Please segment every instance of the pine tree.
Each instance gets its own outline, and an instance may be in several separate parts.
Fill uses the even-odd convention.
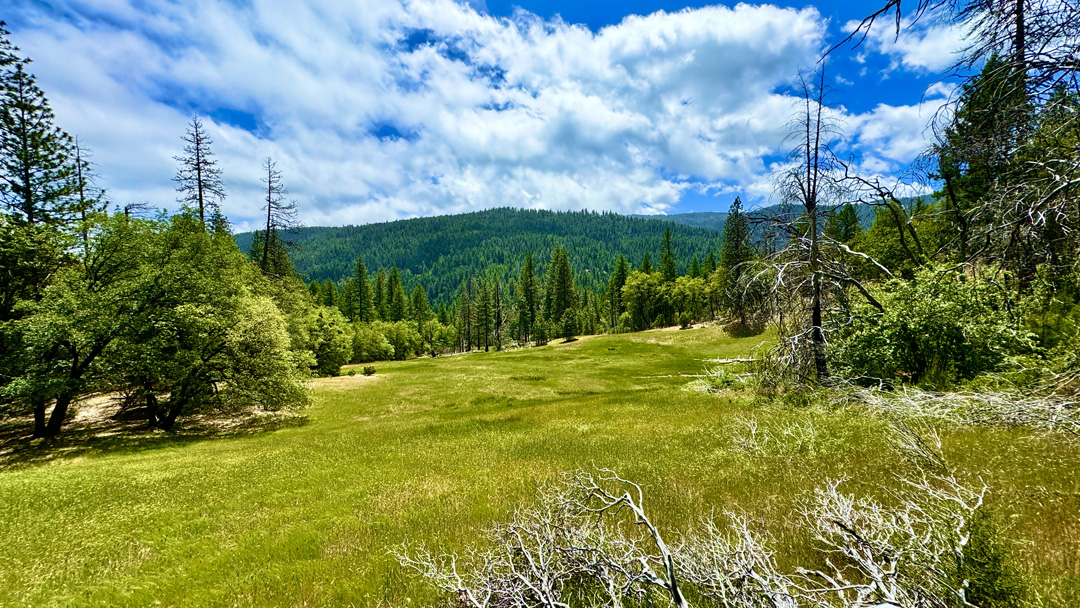
[[[823,232],[827,237],[842,243],[847,243],[863,232],[855,207],[849,203],[838,208],[832,209],[828,214]]]
[[[754,251],[750,236],[749,218],[742,209],[741,199],[737,197],[734,202],[725,221],[722,236],[722,242],[720,254],[720,265],[729,271],[735,282],[741,277],[742,265],[753,259]]]
[[[522,268],[518,287],[519,305],[518,309],[519,315],[519,325],[523,341],[528,342],[532,336],[534,326],[536,322],[538,299],[537,279],[535,275],[534,259],[531,251],[526,254]]]
[[[54,125],[54,115],[44,94],[36,84],[35,76],[25,70],[30,61],[16,56],[17,49],[7,40],[8,32],[0,25],[0,201],[9,209],[16,221],[32,224],[65,225],[73,219],[77,210],[75,198],[77,166],[73,152],[73,142],[67,134]]]
[[[663,252],[661,262],[661,271],[663,275],[664,281],[669,282],[674,281],[677,277],[676,263],[671,241],[671,237],[670,228],[666,228],[664,233]]]
[[[421,285],[417,285],[412,292],[409,301],[409,315],[412,320],[417,323],[418,329],[422,334],[423,327],[430,319],[432,315],[430,306],[430,302],[426,292]]]
[[[349,277],[346,281],[341,291],[341,298],[337,306],[349,321],[357,321],[359,306],[359,291],[355,277]]]
[[[642,273],[649,274],[653,272],[650,253],[645,251],[641,265],[639,269]]]
[[[485,279],[481,278],[476,282],[475,310],[476,318],[475,323],[477,334],[476,338],[477,348],[482,343],[485,351],[489,351],[491,329],[493,322],[493,312],[490,286]]]
[[[545,306],[545,317],[551,327],[562,327],[567,311],[573,312],[576,302],[574,281],[566,250],[560,246],[556,246],[549,265],[546,283]]]
[[[374,287],[374,300],[379,319],[384,320],[389,320],[389,301],[387,289],[387,277],[384,269],[380,268],[375,278]]]
[[[715,272],[717,268],[717,263],[715,255],[710,251],[706,259],[704,267],[704,271],[709,275]]]
[[[613,329],[617,327],[619,318],[625,309],[622,297],[622,290],[627,278],[629,274],[629,266],[624,255],[620,255],[610,278],[607,288],[607,293],[610,316],[610,325]]]
[[[271,262],[270,250],[277,249],[283,252],[287,247],[288,243],[282,239],[279,232],[295,230],[299,225],[296,219],[297,207],[294,201],[286,201],[284,197],[287,191],[282,181],[281,172],[276,169],[276,163],[268,156],[263,163],[264,176],[263,181],[266,187],[266,197],[263,209],[266,213],[266,222],[264,232],[263,252],[261,267],[263,273],[272,276],[285,276],[280,268],[276,268]]]
[[[221,178],[221,171],[218,167],[211,148],[213,143],[197,113],[192,118],[186,133],[182,138],[185,144],[182,156],[173,157],[181,164],[174,179],[178,193],[178,202],[185,207],[197,210],[200,219],[205,225],[207,217],[211,215],[213,210],[219,209],[219,204],[225,197],[225,191]]]
[[[371,284],[368,278],[368,273],[363,261],[362,257],[358,256],[354,272],[354,277],[357,288],[357,315],[356,320],[362,322],[371,322],[376,320],[375,300]]]
[[[502,351],[502,346],[501,335],[503,320],[502,300],[500,292],[501,291],[497,275],[494,279],[493,293],[494,297],[493,305],[494,321],[494,338],[497,351]]]
[[[699,263],[698,259],[696,256],[692,258],[692,260],[689,271],[688,272],[688,276],[692,278],[697,278],[701,276],[701,267]]]
[[[395,322],[400,321],[406,318],[407,308],[407,302],[401,281],[399,271],[395,265],[391,270],[388,282],[388,308],[389,320]]]

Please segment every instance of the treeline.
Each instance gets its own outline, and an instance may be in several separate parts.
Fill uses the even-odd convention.
[[[308,288],[317,303],[336,308],[353,323],[354,343],[353,362],[408,358],[415,355],[502,349],[510,346],[543,345],[553,338],[570,339],[580,334],[637,331],[659,326],[679,324],[683,326],[724,316],[734,318],[742,330],[756,329],[750,315],[752,295],[740,289],[743,267],[759,255],[752,241],[750,220],[737,199],[725,225],[719,251],[682,263],[674,246],[670,227],[658,239],[659,260],[654,264],[647,250],[635,269],[625,255],[615,256],[607,281],[584,283],[575,274],[569,252],[557,244],[542,271],[532,252],[525,252],[516,276],[504,280],[501,267],[493,267],[461,280],[450,302],[433,306],[423,285],[417,285],[407,294],[398,268],[381,269],[371,276],[363,258],[357,258],[353,275],[340,287],[332,281],[312,281]]]
[[[54,124],[54,116],[28,65],[0,26],[0,269],[0,417],[32,417],[35,437],[54,437],[73,413],[73,404],[92,394],[121,394],[120,410],[136,410],[152,426],[170,430],[181,416],[205,412],[230,413],[255,407],[274,410],[307,402],[304,380],[314,374],[333,374],[352,354],[350,327],[337,309],[317,305],[290,269],[278,231],[288,225],[289,206],[274,188],[280,177],[267,159],[268,182],[266,246],[251,258],[239,251],[218,205],[225,196],[209,138],[196,116],[186,134],[175,180],[182,212],[151,217],[146,206],[130,205],[110,212],[107,197],[95,184],[87,149]]]
[[[620,254],[639,263],[646,251],[657,260],[665,229],[671,228],[672,246],[679,261],[679,273],[686,273],[694,256],[703,261],[718,245],[719,233],[710,229],[676,225],[659,220],[635,218],[612,213],[543,211],[502,208],[457,215],[419,218],[359,226],[301,228],[291,237],[297,246],[289,253],[298,273],[306,282],[333,280],[341,289],[345,280],[353,276],[355,261],[362,254],[370,270],[398,268],[406,293],[421,284],[434,302],[450,303],[461,284],[468,277],[495,273],[504,284],[517,277],[526,253],[533,252],[540,273],[544,273],[556,245],[567,249],[577,282],[601,291]],[[237,241],[243,251],[250,247],[252,233],[237,234]]]

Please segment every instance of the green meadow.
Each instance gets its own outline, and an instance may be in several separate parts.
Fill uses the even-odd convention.
[[[813,558],[799,523],[799,506],[825,479],[843,479],[848,492],[878,495],[912,469],[889,443],[889,422],[857,408],[829,404],[763,403],[744,393],[708,393],[692,388],[710,359],[740,357],[768,337],[732,338],[713,328],[589,337],[548,347],[376,364],[376,376],[348,375],[313,382],[313,405],[291,416],[217,431],[191,426],[174,433],[110,434],[108,428],[77,427],[51,444],[28,446],[6,422],[0,459],[0,606],[397,606],[434,604],[441,598],[399,566],[391,551],[404,544],[456,550],[479,542],[485,529],[534,497],[536,486],[579,468],[608,467],[643,485],[647,508],[672,539],[712,512],[741,511],[773,535],[780,562],[793,565]],[[946,458],[962,481],[989,486],[990,510],[1039,606],[1080,606],[1080,438],[1020,428],[939,428]],[[751,450],[744,440],[751,425],[782,440]]]

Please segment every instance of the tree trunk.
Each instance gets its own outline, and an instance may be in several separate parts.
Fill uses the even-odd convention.
[[[45,401],[42,399],[35,399],[33,403],[34,421],[34,427],[33,438],[40,438],[45,436],[46,430]]]
[[[66,391],[58,395],[47,425],[45,429],[44,437],[53,437],[59,434],[68,411],[73,395]]]
[[[148,426],[152,428],[158,425],[160,421],[158,414],[158,402],[156,397],[152,392],[147,392],[145,396],[146,404],[148,412]]]

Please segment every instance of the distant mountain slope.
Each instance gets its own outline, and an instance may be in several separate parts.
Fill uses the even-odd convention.
[[[661,220],[692,227],[714,230],[718,232],[722,231],[727,213],[719,212],[689,212],[665,215],[632,215],[631,217],[646,219],[654,219]]]
[[[407,290],[421,282],[433,299],[450,296],[467,276],[480,273],[493,266],[501,281],[517,276],[526,252],[533,251],[539,272],[544,272],[554,246],[559,242],[567,249],[577,281],[590,287],[605,282],[618,254],[625,254],[635,268],[648,250],[654,265],[658,267],[664,230],[670,227],[679,269],[685,272],[694,256],[703,261],[710,252],[718,252],[720,234],[714,230],[608,213],[584,212],[558,212],[501,208],[466,214],[419,218],[358,226],[304,228],[291,238],[299,245],[292,255],[296,270],[304,280],[343,280],[352,275],[356,257],[362,254],[370,275],[380,268],[399,267]],[[252,233],[236,234],[237,245],[246,252],[251,246]]]

